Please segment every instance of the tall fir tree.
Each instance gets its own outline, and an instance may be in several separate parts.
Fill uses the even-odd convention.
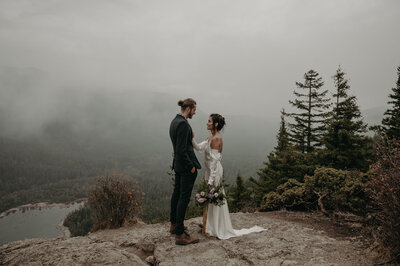
[[[368,169],[368,160],[372,155],[372,139],[364,135],[367,130],[367,125],[363,122],[361,113],[359,107],[356,102],[356,97],[348,95],[350,88],[348,81],[345,77],[346,73],[339,67],[333,77],[336,92],[333,94],[334,100],[334,106],[330,116],[327,120],[326,127],[327,129],[322,139],[325,149],[321,151],[323,164],[337,169],[357,169],[365,171]]]
[[[288,101],[300,112],[288,114],[294,119],[294,123],[289,123],[290,129],[290,139],[297,149],[303,153],[311,153],[316,147],[321,145],[320,139],[325,129],[324,123],[326,118],[329,114],[327,110],[330,106],[329,100],[331,99],[325,98],[328,90],[320,91],[324,83],[318,73],[313,70],[311,70],[304,74],[304,83],[296,82],[296,86],[301,90],[300,92],[294,91],[294,93],[297,98],[293,101]]]
[[[384,117],[382,121],[383,126],[382,127],[383,131],[388,138],[391,139],[395,138],[396,139],[400,140],[400,65],[397,69],[397,73],[398,77],[395,88],[392,88],[392,94],[388,95],[390,96],[388,97],[392,99],[388,102],[388,104],[393,105],[391,109],[387,109],[384,114]]]
[[[237,212],[241,210],[249,200],[250,198],[249,194],[246,187],[245,183],[241,174],[240,171],[238,171],[235,184],[230,190],[228,196],[229,208],[231,212]]]
[[[281,119],[279,131],[277,137],[277,146],[275,149],[276,152],[282,152],[286,151],[289,147],[289,135],[287,131],[286,123],[285,118],[285,111],[286,110],[282,109],[281,114]]]
[[[281,117],[280,128],[277,137],[277,145],[274,149],[268,156],[268,160],[264,163],[265,167],[258,170],[258,181],[251,177],[250,181],[255,184],[256,201],[260,203],[263,196],[268,193],[275,190],[281,184],[285,183],[288,179],[293,178],[301,182],[304,180],[304,174],[313,175],[314,168],[311,164],[307,154],[304,154],[294,149],[289,140],[289,136],[286,125],[285,117],[285,113],[284,109],[281,113]]]

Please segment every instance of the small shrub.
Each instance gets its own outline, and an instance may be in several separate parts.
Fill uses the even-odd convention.
[[[265,195],[262,202],[260,210],[266,211],[275,210],[283,208],[287,209],[300,210],[315,208],[319,196],[324,210],[348,211],[360,215],[366,214],[368,205],[370,200],[366,193],[367,185],[367,175],[356,171],[346,171],[329,168],[317,168],[313,176],[305,176],[305,182],[302,183],[294,179],[290,179],[285,183],[278,186],[275,192],[271,192]]]
[[[262,202],[261,210],[266,211],[275,210],[283,208],[292,209],[302,208],[304,204],[305,191],[304,184],[294,179],[290,179],[285,183],[278,186],[276,192],[271,192],[265,195],[263,199],[263,204]]]
[[[373,199],[374,209],[374,213],[379,225],[375,230],[377,238],[384,250],[387,250],[388,256],[396,258],[398,263],[400,259],[400,140],[394,139],[390,140],[384,136],[376,147],[376,154],[378,159],[374,164],[370,165],[370,171],[371,179],[370,184],[371,188],[370,193]]]
[[[276,192],[268,192],[263,198],[260,210],[262,211],[266,211],[279,210],[283,205],[283,201],[280,195]]]
[[[134,222],[141,210],[141,205],[142,199],[141,194],[136,183],[131,182],[125,177],[115,175],[109,176],[108,174],[103,177],[100,177],[95,188],[89,192],[89,204],[93,211],[94,222],[93,231],[101,229],[121,227],[125,222]]]
[[[364,174],[357,171],[348,171],[322,167],[317,169],[316,170],[313,176],[305,176],[305,186],[306,194],[310,196],[311,202],[315,202],[317,198],[317,194],[323,197],[322,201],[325,208],[329,210],[342,211],[348,211],[360,215],[366,215],[369,198],[366,193],[367,187],[367,175]]]
[[[281,193],[282,201],[286,208],[294,208],[299,207],[304,203],[305,193],[305,189],[304,184],[294,179],[289,179],[285,184],[278,186],[278,191],[282,191]]]

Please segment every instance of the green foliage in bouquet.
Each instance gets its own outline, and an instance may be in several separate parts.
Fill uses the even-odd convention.
[[[198,188],[197,192],[195,196],[196,203],[199,205],[202,205],[210,203],[215,205],[217,206],[221,206],[225,204],[226,200],[225,201],[226,197],[224,190],[224,186],[225,186],[223,182],[219,185],[215,187],[210,187],[204,179],[199,185]]]

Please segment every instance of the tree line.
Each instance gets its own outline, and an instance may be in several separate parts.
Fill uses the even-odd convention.
[[[389,95],[388,108],[383,115],[382,124],[370,126],[363,122],[363,118],[355,96],[351,94],[351,88],[345,72],[339,67],[333,77],[334,90],[329,98],[329,90],[324,89],[324,82],[316,71],[311,70],[304,74],[304,80],[296,83],[293,100],[288,101],[295,110],[289,113],[282,109],[280,126],[277,136],[277,145],[268,157],[264,168],[258,170],[258,178],[250,177],[246,180],[238,173],[235,184],[229,195],[232,210],[241,210],[251,208],[266,211],[283,209],[294,210],[313,210],[318,209],[328,216],[334,211],[346,211],[365,217],[366,224],[370,225],[382,247],[397,261],[400,257],[400,67],[397,68],[397,83]],[[373,138],[367,135],[369,129],[374,131]]]

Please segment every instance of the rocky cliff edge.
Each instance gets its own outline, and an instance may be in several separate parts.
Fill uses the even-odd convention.
[[[274,213],[239,213],[231,214],[234,229],[248,228],[257,225],[266,228],[266,231],[226,240],[219,240],[212,237],[207,238],[199,234],[199,225],[202,221],[201,217],[190,219],[185,222],[191,233],[200,237],[200,243],[186,246],[175,246],[173,235],[169,234],[169,223],[149,224],[139,223],[134,226],[96,232],[84,237],[45,239],[30,239],[8,243],[0,246],[0,265],[127,265],[369,265],[373,264],[364,251],[363,244],[358,237],[343,236],[337,235],[325,229],[303,219],[301,223],[293,219],[287,219],[287,212],[283,212],[284,215],[278,215]]]

